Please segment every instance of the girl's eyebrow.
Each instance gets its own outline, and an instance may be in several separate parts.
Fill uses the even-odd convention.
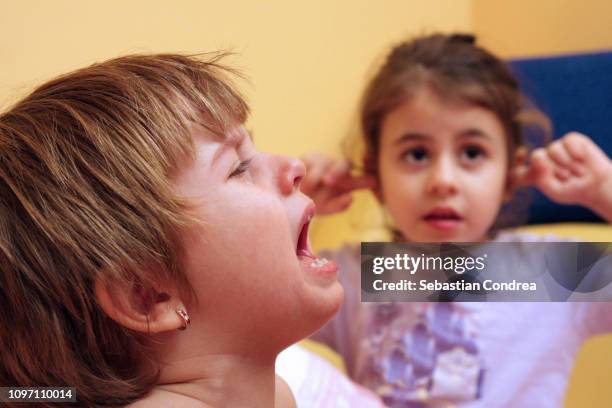
[[[426,142],[432,139],[431,135],[425,133],[415,132],[408,132],[399,137],[394,143],[396,145],[402,144],[406,142],[415,141]],[[491,136],[487,133],[478,128],[469,128],[464,130],[463,130],[457,134],[457,139],[470,139],[474,138],[478,139],[491,140]]]
[[[476,138],[480,139],[491,140],[491,136],[487,133],[477,128],[469,128],[467,129],[462,131],[458,134],[458,138]]]
[[[398,145],[409,141],[427,141],[427,140],[431,139],[431,136],[427,134],[415,132],[410,132],[404,134],[397,139],[394,144]]]

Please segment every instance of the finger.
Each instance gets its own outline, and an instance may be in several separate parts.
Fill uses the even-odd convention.
[[[332,160],[321,155],[314,153],[306,156],[303,159],[307,169],[306,174],[301,183],[301,190],[307,194],[311,194],[322,181],[322,179],[326,173],[328,168],[333,164]]]
[[[345,194],[332,199],[329,203],[329,208],[336,212],[341,211],[349,207],[351,204],[353,200],[353,196],[350,194]]]
[[[561,193],[563,189],[563,181],[557,177],[556,171],[561,168],[558,168],[550,157],[545,149],[540,148],[533,151],[531,158],[531,162],[533,169],[533,184],[552,200]],[[561,178],[565,175],[561,174]]]
[[[515,165],[510,175],[511,179],[511,186],[515,188],[523,187],[527,187],[535,184],[537,179],[542,177],[542,175],[547,173],[550,166],[546,150],[542,148],[538,148],[529,153],[528,158],[524,163]]]
[[[582,161],[586,159],[587,153],[587,148],[588,138],[584,135],[576,132],[572,132],[567,134],[561,139],[567,151],[571,157],[577,160]]]
[[[328,185],[333,185],[336,181],[349,175],[350,175],[351,166],[350,162],[346,160],[342,160],[334,163],[328,168],[326,173],[323,178],[323,182]]]
[[[557,179],[562,182],[566,182],[567,181],[571,178],[572,174],[573,173],[569,170],[564,168],[559,168],[559,167],[554,170],[554,174]]]
[[[301,157],[302,162],[303,161],[307,168],[308,168],[314,163],[320,162],[325,159],[325,157],[319,153],[314,152],[310,152]]]
[[[322,206],[317,208],[317,213],[321,215],[327,215],[342,211],[346,209],[351,205],[353,199],[352,194],[349,193],[340,195],[329,200]]]
[[[534,150],[530,156],[530,177],[533,184],[538,184],[546,180],[546,178],[552,175],[553,168],[555,167],[546,150],[542,148],[539,148]]]
[[[584,165],[580,162],[573,162],[570,168],[571,173],[577,177],[582,177],[586,175],[587,174],[587,170]]]
[[[348,192],[361,189],[369,189],[371,190],[377,188],[377,179],[373,176],[367,175],[365,176],[352,177],[347,177],[337,182],[336,187],[343,191]]]
[[[559,140],[550,145],[547,150],[548,154],[559,170],[555,170],[555,174],[563,181],[567,180],[572,174],[578,177],[582,177],[585,173],[581,161],[571,155],[566,144],[563,140]]]
[[[547,151],[549,156],[552,160],[556,164],[561,167],[570,167],[572,162],[572,158],[566,148],[564,143],[561,141],[555,141],[548,146]]]
[[[533,183],[532,170],[530,166],[526,164],[516,166],[512,171],[511,176],[511,184],[513,188],[525,187],[529,186]]]
[[[579,162],[591,168],[601,166],[607,166],[610,160],[606,153],[591,139],[587,136],[577,132],[572,132],[564,137],[563,140],[570,155],[575,156]]]
[[[563,190],[563,186],[564,182],[560,180],[556,177],[548,177],[545,182],[538,183],[537,187],[548,197],[552,200],[558,201],[560,196],[562,196]]]

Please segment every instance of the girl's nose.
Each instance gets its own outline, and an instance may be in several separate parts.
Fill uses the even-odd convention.
[[[428,194],[441,197],[445,197],[453,195],[457,193],[458,189],[456,169],[452,165],[451,160],[445,159],[439,159],[432,168],[427,187]]]
[[[304,163],[300,160],[295,158],[284,156],[278,156],[279,164],[278,182],[280,190],[283,195],[288,195],[298,190],[306,171]]]

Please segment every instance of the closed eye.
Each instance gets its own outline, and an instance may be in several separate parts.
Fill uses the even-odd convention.
[[[248,159],[239,163],[239,165],[229,174],[228,179],[231,178],[237,177],[241,175],[247,171],[251,163],[252,159]]]

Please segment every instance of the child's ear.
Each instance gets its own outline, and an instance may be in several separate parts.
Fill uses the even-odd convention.
[[[95,293],[97,302],[107,315],[121,325],[135,331],[146,333],[158,333],[185,329],[190,320],[182,301],[177,296],[165,291],[152,289],[146,290],[140,285],[135,284],[129,285],[122,285],[97,278],[95,285]]]
[[[524,179],[528,171],[527,160],[529,153],[528,147],[522,146],[517,149],[511,162],[509,168],[504,198],[505,202],[510,201],[519,187],[525,186]]]
[[[365,156],[363,161],[365,173],[369,176],[373,176],[376,181],[375,186],[371,190],[377,200],[380,204],[384,204],[382,193],[382,189],[379,177],[378,170],[378,164],[376,159],[371,155],[369,154]]]

